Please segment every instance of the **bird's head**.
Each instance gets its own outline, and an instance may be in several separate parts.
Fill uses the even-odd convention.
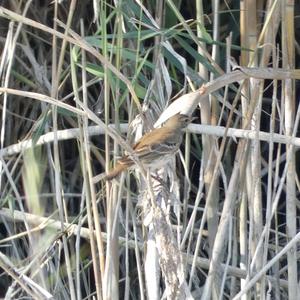
[[[164,126],[166,127],[170,127],[176,129],[176,128],[181,129],[179,128],[183,129],[187,127],[189,123],[191,123],[195,118],[182,114],[178,113],[170,118],[166,121]]]

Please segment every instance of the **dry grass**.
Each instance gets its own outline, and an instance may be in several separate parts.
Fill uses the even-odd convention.
[[[48,1],[13,1],[4,1],[0,7],[1,53],[0,70],[1,82],[0,183],[1,187],[0,226],[0,297],[7,299],[184,299],[298,299],[300,293],[298,284],[299,198],[300,192],[299,173],[299,123],[300,113],[297,86],[300,75],[297,64],[300,55],[298,46],[299,7],[277,1],[243,1],[225,1],[212,6],[204,1],[130,1]],[[157,119],[162,120],[177,110],[193,111],[199,120],[189,126],[181,153],[174,161],[157,172],[155,180],[139,162],[133,174],[124,174],[115,181],[94,183],[93,177],[109,168],[125,150],[130,153],[132,143],[152,127]],[[172,100],[185,95],[169,106]]]

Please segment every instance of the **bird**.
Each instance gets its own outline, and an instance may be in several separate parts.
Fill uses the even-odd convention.
[[[161,128],[156,128],[142,136],[141,139],[136,142],[132,148],[134,154],[144,166],[153,169],[163,166],[178,150],[183,138],[183,131],[194,118],[184,114],[177,113],[168,119]],[[102,174],[95,176],[93,181],[96,182],[102,179],[109,181],[116,177],[123,172],[134,167],[135,164],[129,155],[125,155],[118,160],[114,168],[107,173],[103,175]]]

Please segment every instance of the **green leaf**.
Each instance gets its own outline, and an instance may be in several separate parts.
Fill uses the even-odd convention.
[[[50,117],[50,109],[49,109],[47,110],[46,110],[35,124],[34,127],[32,135],[32,141],[33,145],[36,145],[37,140],[41,137],[40,136],[44,134],[46,125]]]

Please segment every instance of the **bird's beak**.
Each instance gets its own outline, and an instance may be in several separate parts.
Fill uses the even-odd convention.
[[[199,118],[197,117],[191,117],[190,119],[190,123]]]

